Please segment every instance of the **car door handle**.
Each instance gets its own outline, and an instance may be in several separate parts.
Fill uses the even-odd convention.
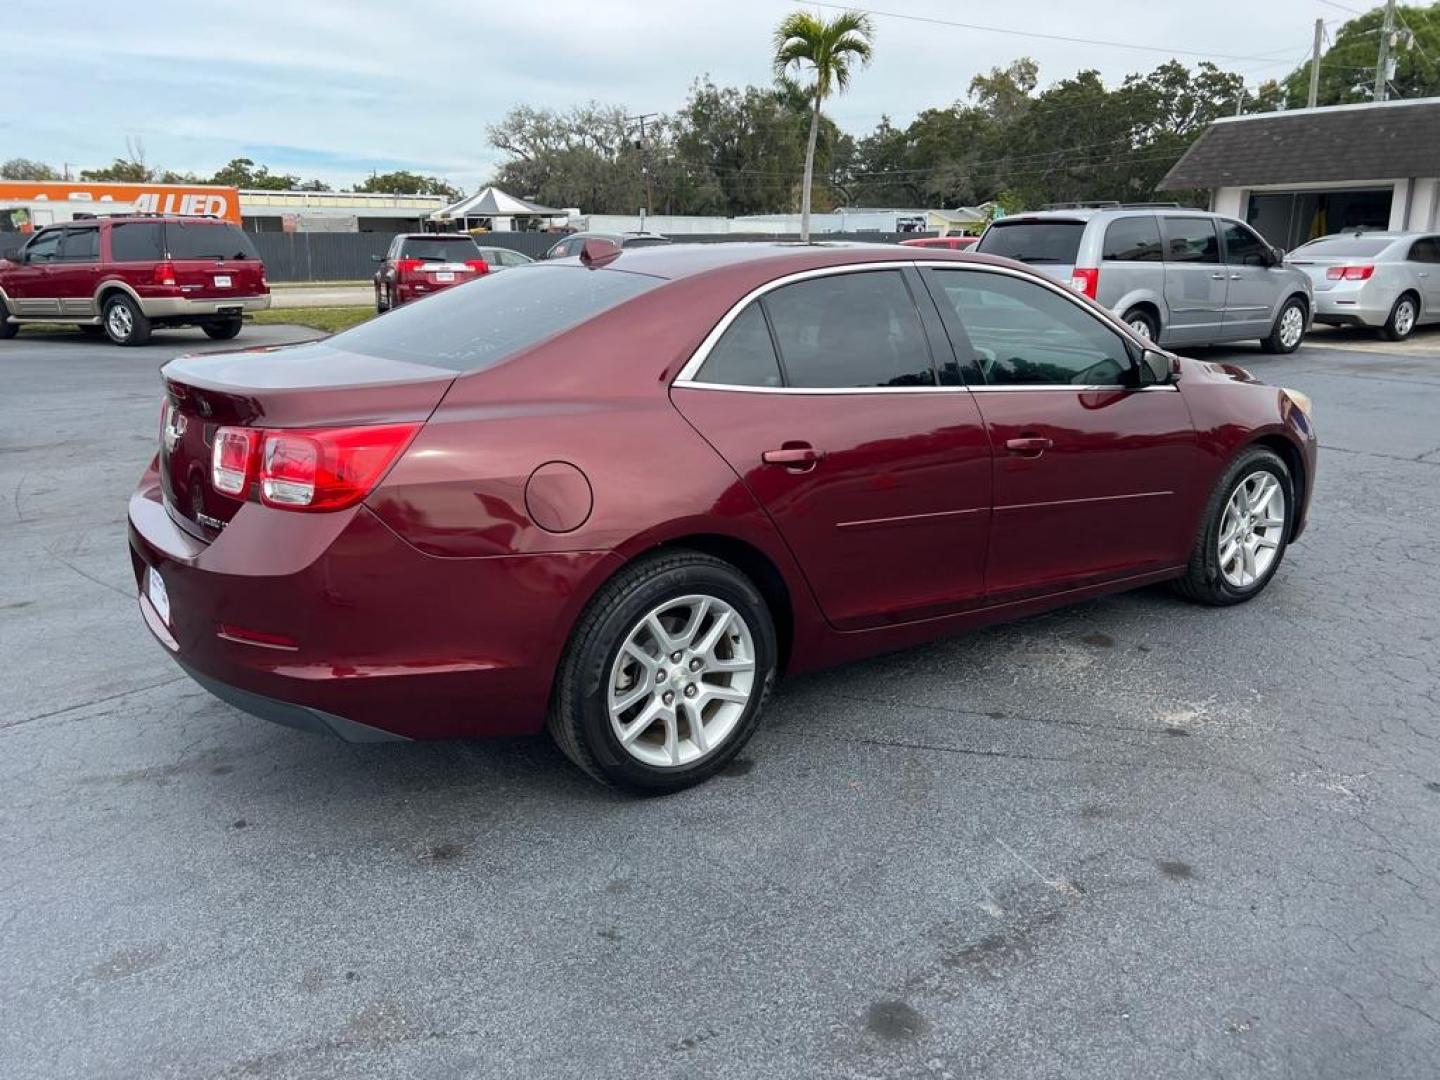
[[[769,450],[762,453],[762,462],[768,465],[779,465],[794,473],[802,473],[812,471],[824,456],[823,452],[816,449],[808,443],[795,441],[784,443],[781,448]]]
[[[1425,272],[1417,272],[1418,277],[1424,278],[1429,276],[1429,272]]]
[[[1032,436],[1007,439],[1005,444],[1008,451],[1016,454],[1038,457],[1053,446],[1053,440],[1047,437]]]
[[[1230,276],[1230,280],[1235,281],[1244,279],[1242,274],[1236,273],[1232,273]]]
[[[1212,273],[1211,276],[1212,280],[1224,280],[1226,276],[1222,273]]]

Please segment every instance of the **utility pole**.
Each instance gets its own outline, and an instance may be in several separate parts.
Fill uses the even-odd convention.
[[[1318,99],[1320,64],[1324,33],[1324,20],[1317,18],[1315,22],[1307,108],[1313,109],[1317,107]]]
[[[1387,0],[1380,38],[1379,52],[1375,75],[1373,101],[1384,102],[1388,97],[1388,89],[1390,54],[1391,46],[1395,31],[1396,0]]]
[[[652,183],[649,165],[649,145],[645,128],[646,121],[657,117],[659,113],[649,113],[625,118],[627,123],[638,122],[640,133],[639,149],[642,153],[642,175],[644,183],[646,196],[646,206],[642,214],[642,230],[644,226],[643,220],[644,213],[653,209],[653,198]]]

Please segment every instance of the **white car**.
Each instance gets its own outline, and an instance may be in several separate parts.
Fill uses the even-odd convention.
[[[1315,301],[1314,322],[1333,325],[1375,327],[1389,340],[1399,341],[1408,337],[1418,325],[1440,321],[1440,235],[1415,232],[1386,232],[1364,231],[1324,236],[1296,248],[1286,257],[1286,263],[1304,271],[1311,278]]]

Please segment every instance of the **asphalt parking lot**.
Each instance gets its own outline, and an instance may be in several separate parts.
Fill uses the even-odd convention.
[[[588,782],[545,740],[349,746],[255,721],[212,699],[178,672],[139,620],[125,541],[125,501],[157,438],[159,365],[181,350],[214,347],[203,335],[175,332],[133,351],[66,335],[0,342],[0,1051],[2,1077],[1019,1077],[1416,1077],[1435,1074],[1440,1048],[1440,344],[1389,351],[1353,335],[1279,359],[1250,348],[1207,352],[1312,395],[1324,449],[1311,527],[1260,600],[1233,610],[1196,609],[1154,588],[782,684],[762,733],[717,781],[663,801],[631,801]],[[237,344],[284,340],[305,332],[250,327]]]

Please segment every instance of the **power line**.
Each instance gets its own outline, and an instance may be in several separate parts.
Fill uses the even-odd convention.
[[[976,31],[1042,40],[1181,55],[1244,61],[1266,59],[1270,54],[1235,55],[1101,39],[1094,39],[1014,29],[875,9],[855,8],[848,5],[810,0],[818,7],[844,11],[852,10],[875,16]]]

